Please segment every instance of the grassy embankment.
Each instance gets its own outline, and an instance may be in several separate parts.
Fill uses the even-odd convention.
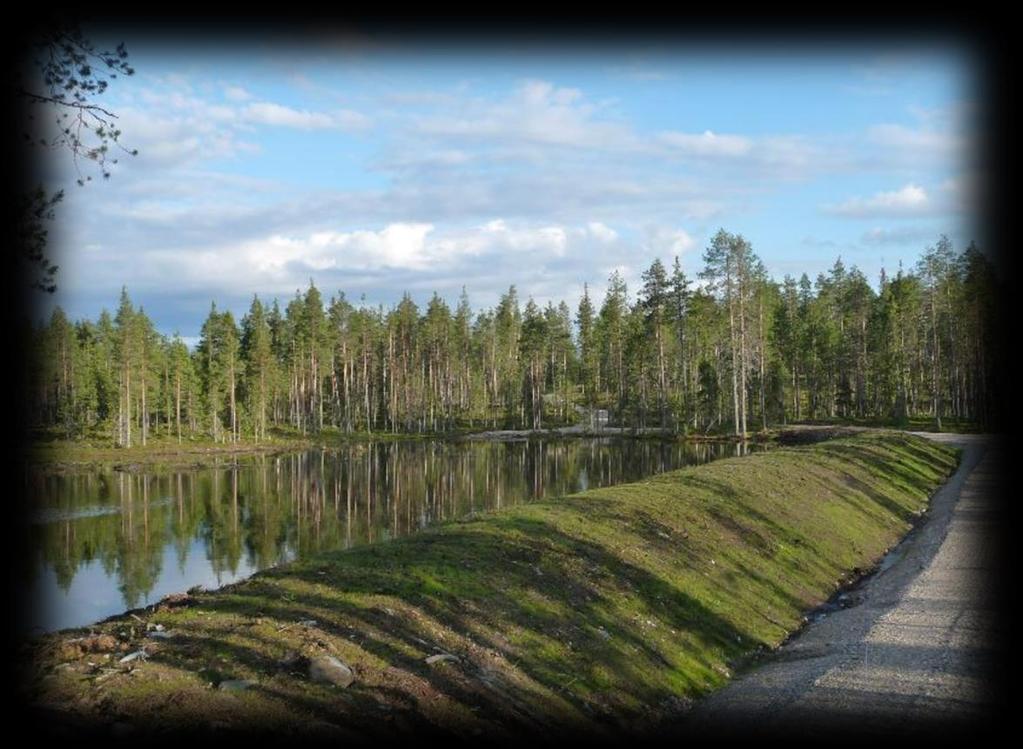
[[[548,730],[646,730],[678,713],[691,700],[725,684],[734,665],[778,644],[801,625],[804,612],[830,597],[839,585],[876,562],[927,505],[928,497],[957,465],[954,450],[898,433],[867,433],[805,447],[784,448],[659,475],[648,480],[512,508],[471,521],[448,524],[390,543],[333,553],[266,572],[221,591],[200,593],[89,628],[50,635],[30,647],[33,666],[25,684],[33,701],[77,718],[152,728],[227,728],[367,735],[413,732],[420,738],[439,730],[465,735]],[[352,668],[356,680],[347,688],[324,685],[308,679],[304,658],[332,653]],[[166,627],[171,639],[146,639],[144,623]],[[120,658],[145,644],[149,660],[119,664]],[[425,659],[441,652],[459,658],[428,664]]]

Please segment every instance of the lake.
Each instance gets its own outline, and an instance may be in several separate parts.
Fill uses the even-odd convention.
[[[29,518],[30,570],[30,604],[21,628],[35,632],[82,626],[199,585],[210,589],[245,578],[257,571],[318,552],[386,541],[414,533],[433,524],[533,500],[641,479],[654,474],[745,452],[750,448],[734,444],[702,444],[608,437],[556,440],[447,442],[439,441],[366,442],[334,449],[234,459],[210,467],[129,473],[109,469],[68,474],[37,471],[29,475],[28,493],[36,509]]]

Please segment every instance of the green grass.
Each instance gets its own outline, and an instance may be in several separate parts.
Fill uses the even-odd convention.
[[[803,613],[824,601],[858,569],[867,569],[904,534],[957,462],[954,450],[899,433],[867,433],[806,447],[784,448],[659,475],[648,480],[503,510],[471,521],[446,524],[405,539],[329,554],[262,573],[242,583],[195,596],[189,606],[142,611],[144,619],[180,633],[177,639],[152,645],[153,656],[130,673],[96,670],[115,667],[119,654],[79,654],[65,642],[83,631],[50,635],[32,647],[31,699],[100,720],[126,720],[141,726],[204,727],[220,723],[240,728],[375,734],[451,732],[466,736],[549,730],[636,731],[656,726],[686,702],[724,685],[736,664],[777,645],[801,625]],[[322,686],[278,664],[285,653],[332,653],[353,667],[357,681],[346,690]],[[92,628],[118,637],[132,651],[142,643],[140,622],[123,617]],[[231,678],[254,679],[259,685],[237,695],[213,689],[208,684]],[[461,659],[427,666],[424,658],[441,650]]]
[[[937,430],[933,416],[910,416],[904,422],[893,418],[876,417],[857,418],[853,417],[843,418],[805,419],[792,423],[802,425],[821,425],[854,426],[877,428],[892,428],[910,431],[927,432],[966,433],[980,433],[986,431],[985,427],[979,422],[951,417],[942,417],[942,428]]]

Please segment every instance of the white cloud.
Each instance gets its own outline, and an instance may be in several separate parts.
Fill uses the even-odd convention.
[[[148,167],[162,169],[200,160],[230,157],[244,149],[232,127],[225,122],[225,118],[212,113],[204,106],[190,105],[162,111],[155,108],[126,108],[119,112],[119,126],[125,134],[120,140],[126,146],[139,151],[138,157],[119,156],[119,161],[127,170],[143,172]]]
[[[932,208],[932,202],[925,189],[911,182],[898,190],[878,193],[869,198],[854,197],[840,204],[824,206],[825,212],[846,217],[858,218],[882,215],[895,216],[910,216],[928,213]]]
[[[546,107],[550,105],[566,107],[582,98],[582,92],[574,88],[557,88],[552,84],[546,81],[536,80],[529,80],[521,87],[520,92],[524,101],[535,107]]]
[[[490,250],[498,247],[512,252],[537,251],[559,256],[565,253],[568,243],[568,233],[563,226],[524,227],[510,228],[504,220],[498,219],[488,222],[477,229],[487,237]],[[475,232],[471,232],[467,235],[455,235],[467,246],[476,246]]]
[[[118,276],[118,282],[142,291],[163,289],[167,278],[174,277],[180,293],[205,292],[214,298],[260,294],[285,294],[308,283],[308,278],[343,270],[347,272],[386,269],[408,269],[419,271],[427,269],[437,259],[425,240],[434,227],[428,224],[410,224],[396,223],[377,231],[319,232],[298,236],[275,234],[260,239],[202,247],[146,249],[138,253],[137,262]],[[88,284],[88,273],[78,280]]]
[[[246,120],[257,123],[278,126],[295,127],[301,129],[311,129],[332,127],[333,121],[330,116],[319,112],[300,111],[284,106],[269,102],[257,102],[248,105],[242,112]]]
[[[586,101],[580,89],[555,86],[547,81],[530,80],[523,83],[511,96],[499,101],[471,100],[465,102],[460,113],[419,118],[420,133],[434,136],[496,140],[508,143],[521,142],[547,145],[570,146],[574,148],[619,148],[631,142],[632,136],[623,124],[596,116],[599,107]]]
[[[330,112],[299,109],[273,102],[254,100],[252,94],[241,87],[230,85],[223,88],[226,101],[211,101],[195,94],[192,86],[181,76],[166,76],[149,86],[137,90],[127,105],[118,108],[118,126],[124,133],[121,140],[127,149],[138,149],[139,157],[118,156],[120,163],[116,170],[143,172],[148,168],[181,167],[198,161],[231,157],[259,151],[259,145],[248,140],[256,126],[288,127],[302,130],[333,129],[344,131],[366,130],[371,124],[370,117],[350,109],[338,109]]]
[[[689,133],[677,131],[663,131],[650,139],[651,155],[685,159],[692,165],[700,164],[714,168],[724,165],[756,175],[769,176],[771,180],[786,179],[803,179],[817,174],[833,172],[847,167],[850,161],[850,154],[841,144],[821,138],[813,139],[800,135],[766,135],[753,137],[736,134],[723,134],[707,130],[702,133]]]
[[[424,270],[453,262],[464,256],[509,252],[562,254],[567,246],[568,233],[564,227],[556,226],[511,228],[500,220],[462,231],[452,231],[434,239],[435,227],[428,223],[392,223],[379,230],[321,231],[295,236],[280,234],[179,257],[183,272],[192,274],[194,280],[213,277],[222,283],[226,274],[238,281],[239,271],[254,288],[265,286],[263,282],[289,279],[288,284],[299,282],[311,271],[401,269]],[[175,253],[154,253],[154,258],[170,263]]]
[[[267,242],[250,244],[252,258],[260,269],[278,272],[290,263],[301,263],[314,270],[343,267],[360,269],[385,267],[400,268],[424,268],[434,259],[425,241],[428,234],[434,230],[433,224],[415,223],[393,223],[379,231],[363,230],[348,232],[318,232],[304,238],[271,237]]]
[[[704,221],[791,181],[831,174],[855,166],[847,144],[833,138],[793,134],[749,135],[701,129],[646,132],[617,114],[618,101],[597,101],[578,88],[532,79],[499,96],[445,92],[443,102],[433,102],[427,91],[414,104],[381,114],[396,137],[383,143],[383,153],[371,157],[370,169],[390,175],[392,187],[379,199],[378,217],[399,205],[395,215],[440,223],[449,219],[476,220],[493,213],[536,220],[575,222],[595,213],[610,221],[630,221],[640,211],[644,221]]]
[[[141,294],[162,294],[168,278],[175,278],[175,294],[221,300],[252,298],[252,294],[285,296],[308,284],[311,276],[322,289],[342,288],[352,293],[371,284],[413,289],[430,286],[457,289],[463,284],[484,298],[511,283],[519,284],[521,292],[558,300],[566,287],[592,277],[594,268],[612,264],[630,264],[636,262],[635,247],[621,241],[617,231],[599,220],[576,224],[531,224],[497,219],[480,224],[440,231],[431,223],[395,222],[378,229],[328,230],[271,233],[258,238],[194,245],[144,247],[134,250],[132,263],[125,264],[117,248],[105,248],[75,273],[75,286],[92,294],[110,285],[107,295],[114,299],[121,284]],[[664,238],[691,245],[683,231]],[[119,269],[115,278],[109,270],[116,263]]]
[[[789,136],[769,136],[757,141],[756,157],[765,166],[772,169],[772,174],[778,174],[773,168],[778,167],[790,169],[794,174],[805,175],[810,171],[819,173],[837,170],[848,166],[850,155],[838,144],[827,145],[812,141],[804,136],[793,135]]]
[[[680,218],[698,221],[705,221],[722,215],[725,211],[727,205],[724,201],[718,200],[706,200],[697,199],[685,201],[679,204],[677,212]]]
[[[646,230],[646,239],[644,247],[648,254],[658,256],[669,266],[675,256],[680,256],[695,247],[695,241],[689,233],[682,229],[663,226],[649,226]]]
[[[919,226],[907,226],[894,228],[874,227],[862,235],[861,240],[864,244],[879,246],[884,245],[903,245],[921,243],[934,240],[938,234],[932,229]]]
[[[908,150],[938,154],[951,153],[962,145],[962,139],[948,132],[925,128],[913,128],[897,124],[879,124],[870,128],[868,132],[868,139],[874,144],[889,148],[901,150]]]
[[[377,165],[384,170],[415,170],[419,171],[443,169],[462,166],[472,161],[473,157],[464,150],[453,148],[428,149],[413,149],[382,161]]]
[[[469,81],[434,92],[419,90],[398,70],[320,69],[317,83],[284,67],[256,66],[243,77],[139,75],[112,94],[126,146],[140,148],[137,159],[124,157],[109,185],[68,195],[62,216],[67,258],[60,260],[66,287],[114,303],[121,283],[168,299],[157,320],[185,320],[189,296],[222,299],[291,293],[314,277],[323,290],[340,288],[390,304],[402,290],[455,289],[466,283],[476,306],[515,282],[523,296],[566,298],[584,282],[597,289],[611,267],[621,266],[632,284],[655,256],[668,263],[676,254],[698,265],[698,243],[713,230],[754,215],[766,236],[752,241],[784,246],[786,211],[830,200],[820,211],[864,220],[814,228],[868,253],[868,246],[907,241],[922,221],[907,218],[953,213],[970,183],[942,178],[969,172],[947,162],[971,132],[942,110],[912,111],[902,99],[888,113],[847,130],[851,121],[830,121],[839,132],[825,133],[827,117],[815,118],[814,132],[800,135],[803,123],[796,115],[771,134],[726,124],[706,108],[664,106],[653,120],[621,79],[618,100],[571,79],[522,81],[503,90],[487,70],[468,70]],[[272,131],[275,153],[286,152],[313,133],[324,142],[319,163],[282,165],[279,158],[242,163]],[[618,77],[654,78],[644,60],[622,59]],[[845,172],[871,176],[868,186],[833,192]],[[355,150],[334,134],[362,130],[381,123]],[[819,179],[802,190],[790,190],[784,181]],[[241,174],[269,177],[264,184]]]
[[[743,156],[749,153],[752,147],[752,141],[748,138],[735,135],[719,135],[707,130],[700,134],[693,134],[670,131],[660,133],[658,137],[661,142],[670,147],[686,153],[701,156],[725,156],[732,157]]]
[[[244,88],[237,86],[230,85],[225,87],[224,91],[225,97],[232,101],[240,102],[241,101],[248,101],[254,97]]]
[[[489,163],[503,168],[536,165],[551,173],[562,165],[581,175],[580,165],[593,166],[584,159],[600,159],[605,166],[613,162],[619,173],[639,170],[647,174],[668,159],[683,161],[695,169],[714,167],[725,162],[734,168],[785,179],[800,178],[841,167],[851,159],[836,143],[822,143],[794,133],[752,137],[736,133],[719,133],[708,129],[701,132],[671,130],[649,133],[614,115],[617,100],[593,101],[577,88],[559,87],[548,81],[526,81],[507,96],[497,99],[478,98],[449,101],[433,113],[415,115],[409,136],[421,141],[396,163],[403,167],[442,168],[447,165],[435,159],[435,153],[455,148],[461,152],[472,150],[475,163],[484,169]],[[592,181],[584,175],[579,182]]]
[[[370,127],[373,122],[371,118],[357,111],[348,109],[340,109],[334,111],[332,114],[335,126],[342,130],[351,131],[364,130]]]
[[[291,127],[305,130],[335,128],[350,130],[367,128],[370,123],[369,118],[353,110],[339,110],[333,113],[315,112],[300,110],[274,103],[262,101],[249,104],[240,113],[241,118],[249,122],[274,126]]]
[[[602,242],[611,242],[617,239],[619,234],[614,230],[599,221],[597,222],[589,222],[586,227],[591,236]]]

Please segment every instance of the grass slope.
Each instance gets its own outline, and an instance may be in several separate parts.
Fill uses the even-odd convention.
[[[556,730],[644,731],[684,709],[689,701],[725,684],[735,663],[780,643],[801,624],[804,612],[830,597],[837,586],[872,564],[906,532],[932,492],[957,465],[954,451],[907,434],[869,433],[806,447],[786,448],[667,473],[639,482],[504,510],[478,519],[444,525],[403,540],[330,554],[267,572],[216,592],[201,593],[90,628],[51,635],[32,646],[26,687],[33,701],[79,719],[128,722],[137,728],[264,729],[358,736],[412,732],[419,738],[445,731],[467,736]],[[311,682],[301,659],[331,653],[352,667],[356,681],[346,689]],[[170,640],[145,639],[143,620],[176,633]],[[144,643],[150,655],[146,662],[117,663]],[[241,678],[255,683],[240,692],[216,685]],[[459,658],[429,664],[424,659],[441,651]]]

